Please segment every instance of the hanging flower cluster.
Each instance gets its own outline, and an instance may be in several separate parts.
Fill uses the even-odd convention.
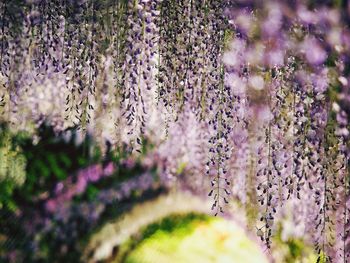
[[[292,219],[297,223],[303,221],[305,234],[314,245],[320,261],[348,259],[349,205],[349,179],[348,175],[350,98],[349,94],[350,32],[346,27],[350,16],[350,6],[344,1],[327,1],[323,4],[305,0],[288,1],[168,0],[103,1],[91,0],[18,1],[10,0],[0,3],[0,118],[10,123],[12,128],[31,130],[46,117],[58,131],[74,126],[89,131],[100,141],[107,139],[115,146],[127,143],[131,152],[143,152],[145,140],[150,140],[156,147],[155,154],[165,160],[164,172],[173,182],[180,176],[187,174],[193,190],[208,195],[213,201],[212,210],[215,215],[222,213],[232,200],[238,200],[245,206],[249,223],[256,227],[258,235],[267,248],[271,248],[277,221],[291,205],[296,212]]]
[[[314,6],[303,1],[295,1],[291,3],[284,1],[252,1],[231,7],[227,13],[236,35],[232,43],[232,48],[224,54],[224,60],[227,65],[238,70],[244,68],[247,77],[240,77],[248,103],[244,106],[248,120],[247,129],[249,135],[247,141],[250,156],[245,163],[245,172],[256,171],[256,177],[246,173],[241,179],[246,187],[246,196],[243,196],[242,202],[251,201],[246,205],[259,212],[257,227],[257,234],[269,249],[272,244],[272,238],[276,229],[275,222],[284,212],[289,202],[297,212],[294,216],[295,223],[305,223],[305,234],[315,245],[315,249],[319,256],[317,262],[342,261],[348,259],[347,241],[348,237],[348,193],[347,144],[348,128],[344,93],[348,85],[344,70],[349,50],[346,40],[349,33],[343,25],[348,14],[339,12],[336,6]],[[249,190],[255,183],[256,191]]]

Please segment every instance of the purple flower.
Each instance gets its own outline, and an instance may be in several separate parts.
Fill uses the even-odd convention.
[[[323,47],[321,46],[320,42],[313,37],[309,37],[302,43],[301,47],[303,51],[308,62],[312,65],[319,65],[323,63],[326,59],[327,58],[327,54]]]

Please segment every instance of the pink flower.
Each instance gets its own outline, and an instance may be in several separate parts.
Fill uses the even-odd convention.
[[[104,167],[104,172],[103,172],[105,176],[109,176],[113,174],[114,173],[116,168],[115,169],[115,165],[111,162],[110,163],[109,162],[105,168]]]
[[[57,204],[56,200],[52,199],[51,199],[47,201],[45,205],[46,210],[50,212],[55,212],[57,208]]]
[[[78,181],[75,187],[75,193],[78,194],[82,193],[84,192],[87,185],[87,180],[85,178],[81,177],[77,179],[79,180]]]

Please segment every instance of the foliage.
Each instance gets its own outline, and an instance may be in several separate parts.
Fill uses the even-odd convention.
[[[2,124],[0,128],[0,193],[1,191],[0,200],[0,209],[5,205],[11,210],[16,210],[16,205],[14,201],[13,201],[11,197],[16,187],[23,185],[26,178],[25,169],[26,164],[26,160],[24,155],[19,145],[14,142],[15,140],[6,125]]]
[[[8,142],[7,149],[20,149],[20,157],[24,159],[22,183],[18,183],[15,178],[8,177],[1,181],[1,187],[8,192],[2,192],[1,199],[3,205],[0,209],[1,219],[0,226],[2,260],[8,259],[10,255],[14,256],[16,261],[36,262],[40,260],[78,262],[80,255],[79,244],[100,224],[107,219],[118,216],[123,210],[122,199],[126,200],[124,206],[128,204],[128,198],[132,197],[135,201],[141,193],[139,185],[128,185],[124,183],[133,178],[137,182],[146,169],[138,163],[127,161],[128,153],[124,150],[106,152],[102,159],[101,151],[93,142],[89,136],[82,137],[81,142],[77,141],[79,134],[73,130],[57,135],[50,126],[43,124],[38,131],[38,141],[34,142],[29,137],[20,134],[3,136]],[[115,211],[116,201],[120,202],[120,207]],[[87,182],[86,187],[80,188],[83,182]],[[116,165],[119,170],[114,170]],[[97,213],[94,217],[93,213]]]

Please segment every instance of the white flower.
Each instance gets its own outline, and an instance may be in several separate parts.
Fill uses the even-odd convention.
[[[263,77],[256,75],[257,76],[252,76],[249,80],[249,82],[250,86],[256,90],[263,90],[265,85]]]

